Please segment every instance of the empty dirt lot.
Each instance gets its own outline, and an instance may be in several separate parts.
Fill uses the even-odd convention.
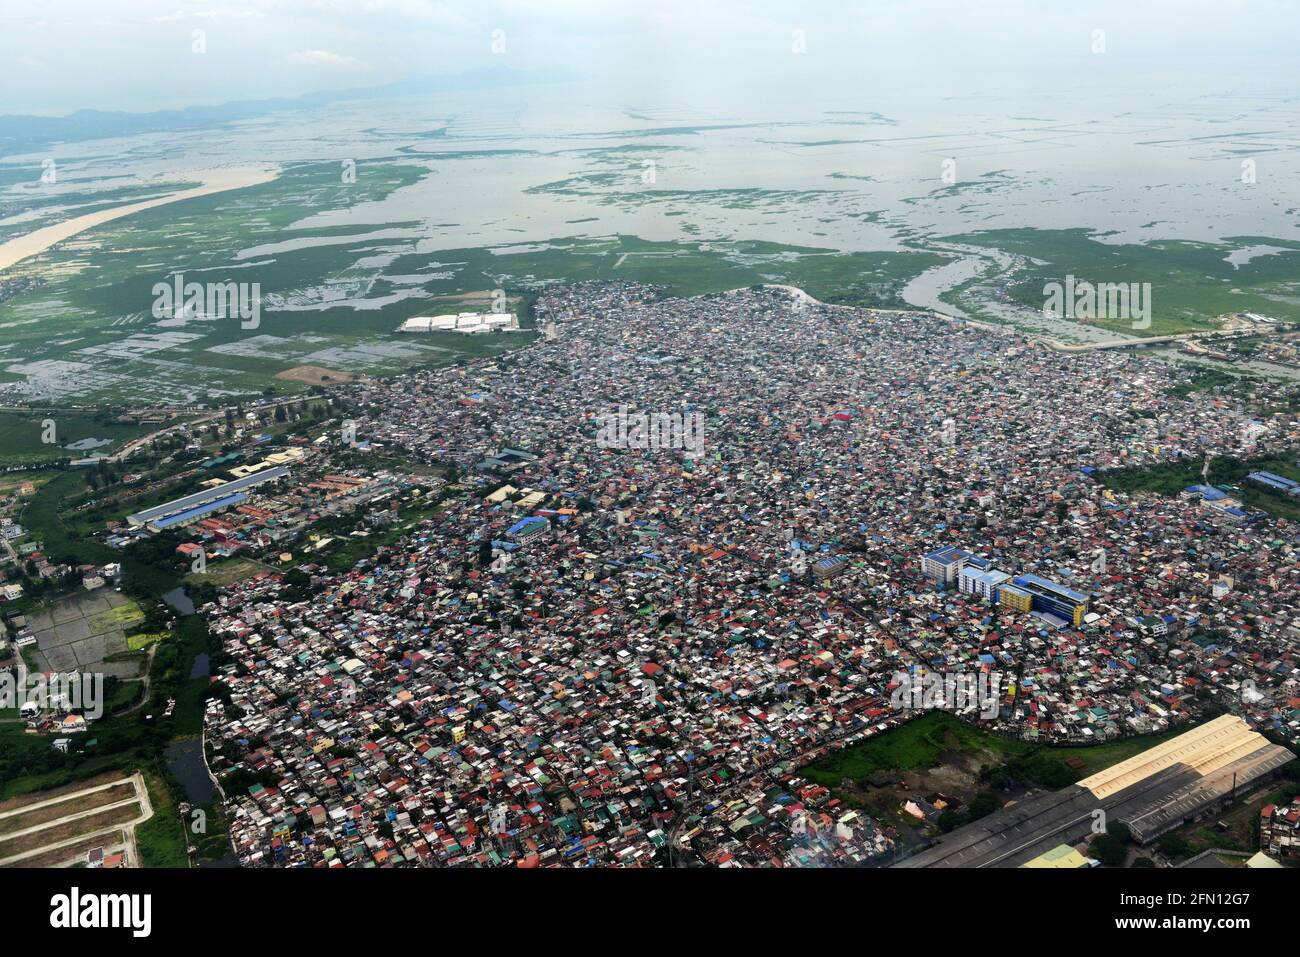
[[[23,813],[0,817],[0,840],[15,832],[59,819],[79,812],[92,810],[129,799],[134,800],[134,791],[129,780],[123,779],[108,788],[50,803]]]
[[[125,852],[127,866],[139,866],[139,856],[133,829],[151,816],[152,810],[143,778],[138,773],[129,777],[119,774],[100,776],[92,781],[9,800],[0,805],[0,867],[45,867],[68,866],[84,861],[87,850],[101,846],[109,853],[119,850]]]
[[[276,374],[274,378],[282,380],[317,385],[344,383],[352,381],[357,377],[352,373],[310,365],[302,365],[286,369]]]

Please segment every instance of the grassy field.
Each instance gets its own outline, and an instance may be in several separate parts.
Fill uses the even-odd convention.
[[[88,457],[95,451],[110,453],[126,441],[147,433],[150,427],[111,421],[111,417],[64,413],[32,413],[0,412],[0,467],[6,467]],[[69,449],[65,446],[87,439],[110,440],[108,444],[85,450]],[[52,422],[54,443],[43,442],[43,437],[50,434],[46,422]]]
[[[142,866],[150,868],[188,868],[188,858],[186,852],[186,834],[178,812],[176,803],[167,787],[153,775],[145,773],[145,779],[154,813],[151,817],[136,828],[136,838],[142,860]]]
[[[117,554],[107,546],[83,536],[64,519],[61,513],[71,499],[87,492],[86,473],[78,471],[58,472],[40,487],[25,505],[20,515],[21,522],[32,538],[42,543],[46,553],[55,561],[64,562],[107,564],[118,560]]]
[[[167,637],[167,633],[163,632],[142,632],[133,634],[126,635],[127,646],[130,651],[138,651],[143,650]]]
[[[1012,299],[1038,312],[1044,308],[1044,285],[1074,276],[1076,281],[1151,284],[1152,326],[1139,334],[1153,336],[1217,328],[1216,317],[1247,310],[1286,320],[1300,320],[1296,265],[1300,265],[1300,244],[1254,237],[1231,237],[1224,243],[1164,241],[1141,244],[1108,243],[1086,230],[1001,229],[945,238],[952,241],[991,248],[1026,257],[1014,274],[1002,278]],[[1235,265],[1226,258],[1234,249],[1255,244],[1266,245],[1290,250]],[[1094,324],[1119,332],[1133,333],[1130,319],[1097,320]],[[957,302],[969,311],[982,315],[978,303],[958,295]]]
[[[258,563],[250,560],[237,557],[209,562],[204,573],[189,573],[184,580],[187,584],[207,583],[219,588],[249,578],[266,569]]]
[[[1037,762],[1044,767],[1058,767],[1072,777],[1071,783],[1132,757],[1170,738],[1187,731],[1190,727],[1180,727],[1166,732],[1132,736],[1119,740],[1094,745],[1075,747],[1060,747],[1040,746],[1028,755],[1027,759],[1030,764]],[[1076,768],[1070,765],[1078,763],[1082,766]]]
[[[96,635],[114,630],[131,628],[143,622],[145,617],[143,612],[135,602],[128,599],[125,603],[95,615],[89,620],[89,634]]]
[[[810,780],[834,789],[845,779],[861,783],[877,772],[927,770],[941,765],[945,754],[957,752],[982,752],[1000,757],[1000,764],[985,771],[983,776],[989,784],[1028,784],[1050,788],[1064,787],[1138,753],[1188,729],[1184,728],[1159,734],[1143,735],[1087,747],[1051,747],[1004,737],[971,725],[946,712],[932,710],[909,722],[827,756],[799,772]]]
[[[929,769],[936,766],[946,751],[991,751],[1006,755],[1022,754],[1031,749],[1030,745],[1004,738],[978,729],[945,712],[932,711],[891,730],[874,736],[856,745],[837,751],[802,769],[800,773],[812,781],[833,788],[845,778],[860,782],[880,771],[899,771]]]

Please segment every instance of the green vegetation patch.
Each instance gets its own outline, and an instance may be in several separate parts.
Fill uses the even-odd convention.
[[[1283,494],[1258,487],[1246,481],[1246,476],[1252,471],[1269,471],[1300,482],[1300,468],[1294,459],[1275,456],[1265,456],[1246,460],[1233,457],[1222,457],[1211,460],[1208,477],[1203,479],[1204,462],[1194,461],[1169,462],[1141,468],[1109,471],[1098,476],[1108,488],[1127,493],[1147,492],[1165,496],[1176,496],[1193,484],[1208,484],[1224,488],[1247,507],[1278,517],[1300,520],[1300,502]]]
[[[63,412],[33,413],[0,412],[0,465],[7,466],[86,458],[97,452],[108,454],[128,440],[146,434],[150,427],[116,421],[114,416],[107,414],[90,415]],[[66,446],[86,440],[108,440],[106,444],[80,449],[70,449]],[[45,437],[53,435],[54,442],[44,442]]]
[[[176,803],[168,787],[151,774],[146,774],[145,779],[154,813],[151,817],[138,826],[135,832],[142,866],[150,868],[187,868],[186,836]]]
[[[168,637],[167,632],[141,632],[126,636],[127,646],[130,651],[140,651]]]
[[[1077,282],[1151,284],[1152,323],[1141,335],[1152,336],[1216,329],[1218,317],[1248,310],[1288,321],[1300,320],[1300,281],[1296,280],[1300,259],[1300,244],[1256,237],[1230,237],[1223,244],[1171,240],[1136,244],[1109,243],[1087,229],[1045,230],[1022,228],[983,231],[944,239],[950,241],[982,246],[1026,257],[1009,278],[1007,293],[1012,299],[1038,312],[1044,308],[1044,286],[1073,276]],[[1279,247],[1282,251],[1235,264],[1228,259],[1235,250],[1254,245]],[[1131,319],[1092,320],[1090,323],[1118,332],[1134,333]],[[978,313],[978,304],[962,299],[961,305]]]
[[[923,770],[939,766],[943,753],[955,751],[987,751],[1010,756],[1024,753],[1032,749],[1031,745],[983,731],[946,712],[932,711],[902,725],[829,755],[800,770],[801,774],[816,783],[833,788],[846,778],[860,783],[879,771]]]
[[[800,774],[821,785],[835,789],[845,778],[859,784],[878,772],[928,770],[942,765],[946,754],[957,752],[981,752],[1001,757],[1000,763],[985,768],[981,773],[982,783],[990,787],[1005,788],[1032,786],[1054,789],[1068,786],[1095,772],[1111,766],[1188,729],[1184,728],[1083,747],[1055,747],[1009,738],[975,727],[947,712],[934,711],[827,756],[800,770]]]
[[[137,626],[144,621],[145,615],[138,605],[133,601],[127,600],[125,603],[99,613],[89,619],[88,623],[90,635],[97,635],[116,630],[123,630]]]
[[[187,584],[207,584],[217,587],[223,587],[252,577],[262,571],[268,570],[257,562],[241,558],[231,558],[208,563],[204,572],[187,574],[184,579]]]

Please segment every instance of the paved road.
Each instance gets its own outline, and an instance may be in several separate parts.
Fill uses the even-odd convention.
[[[140,867],[140,857],[135,832],[137,826],[150,818],[153,812],[146,785],[141,774],[137,772],[130,777],[83,789],[2,813],[0,818],[23,814],[35,809],[73,800],[111,788],[129,780],[135,792],[134,797],[84,811],[75,812],[41,824],[4,835],[5,840],[38,832],[82,819],[107,811],[136,804],[140,807],[140,813],[129,821],[87,831],[69,838],[0,859],[0,867],[4,867],[63,848],[73,846],[93,837],[106,836],[120,832],[126,835],[126,865],[132,867]]]

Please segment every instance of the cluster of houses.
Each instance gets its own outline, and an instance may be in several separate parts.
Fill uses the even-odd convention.
[[[818,757],[884,731],[901,718],[889,700],[899,674],[913,668],[1011,673],[988,725],[1004,735],[1077,744],[1189,722],[1212,702],[1288,739],[1300,736],[1300,571],[1295,530],[1281,521],[1236,522],[1185,498],[1115,493],[1100,480],[1106,471],[1203,458],[1209,449],[1245,452],[1243,425],[1258,414],[1235,396],[1189,402],[1176,394],[1188,371],[1122,352],[1059,357],[1024,341],[930,317],[821,306],[769,289],[679,301],[631,283],[548,289],[536,310],[554,334],[509,357],[345,386],[359,436],[422,462],[455,464],[465,476],[456,495],[403,539],[338,575],[310,565],[311,597],[288,603],[277,575],[233,583],[207,612],[224,648],[206,724],[238,854],[244,863],[289,866],[477,865],[866,862],[890,850],[890,829],[800,782],[799,770]],[[597,418],[621,407],[704,415],[704,449],[611,448],[596,440]],[[1251,439],[1294,450],[1300,435],[1294,414],[1258,421]]]
[[[1281,863],[1300,866],[1300,796],[1296,796],[1288,805],[1269,804],[1261,809],[1259,833],[1261,851]]]

